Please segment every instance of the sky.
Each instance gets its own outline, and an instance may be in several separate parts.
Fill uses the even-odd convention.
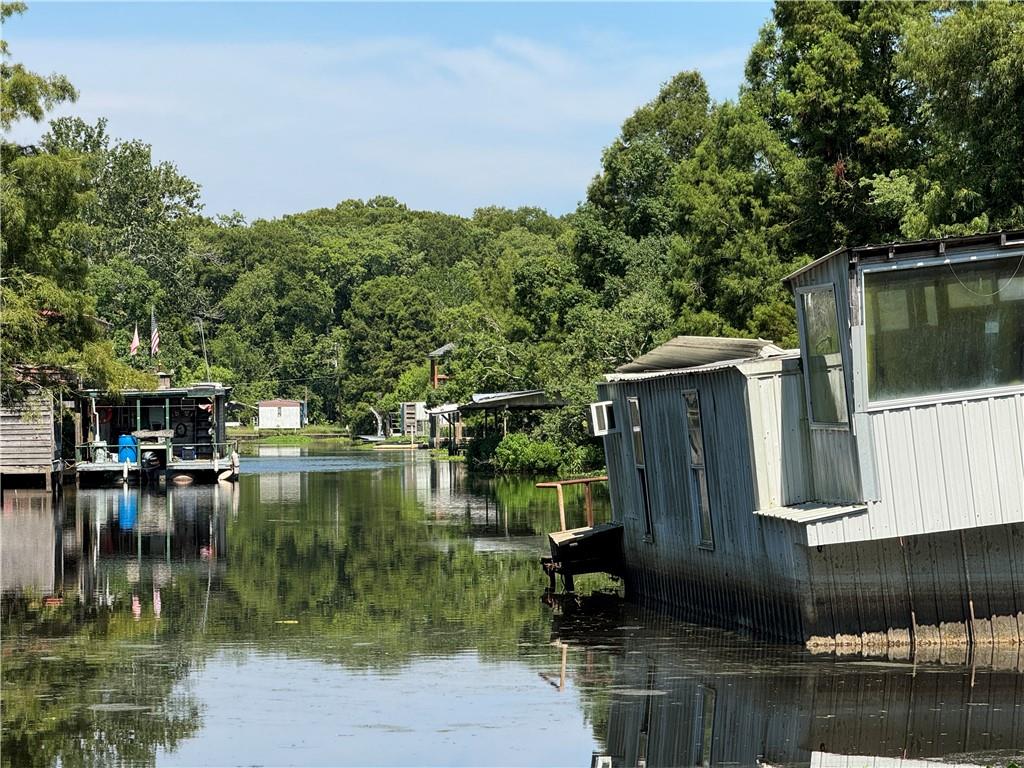
[[[211,216],[239,210],[250,220],[333,206],[346,199],[390,194],[411,207],[467,215],[482,205],[538,205],[557,215],[575,209],[600,165],[601,155],[632,111],[656,96],[660,85],[685,68],[701,70],[716,101],[736,97],[747,53],[771,10],[767,3],[542,4],[464,3],[35,3],[3,25],[13,59],[36,71],[65,73],[80,92],[78,103],[56,109],[50,116],[75,114],[91,122],[106,116],[111,136],[151,143],[157,160],[168,160],[203,187],[204,213]],[[11,130],[12,139],[31,144],[46,126],[24,121]]]

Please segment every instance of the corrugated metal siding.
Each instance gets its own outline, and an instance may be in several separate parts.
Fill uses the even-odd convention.
[[[754,479],[756,494],[756,509],[766,509],[813,500],[813,483],[809,453],[810,449],[802,375],[798,366],[793,365],[772,374],[755,376],[749,380],[748,387],[751,439],[751,454],[754,458]]]
[[[751,431],[745,377],[733,368],[695,376],[685,375],[648,380],[605,383],[600,386],[601,398],[613,401],[620,432],[605,438],[613,513],[625,525],[624,548],[632,588],[649,597],[672,604],[709,621],[749,627],[778,636],[800,637],[799,603],[802,598],[797,585],[806,577],[803,549],[797,546],[804,530],[787,522],[754,516],[757,501],[751,452]],[[699,522],[691,500],[684,392],[688,388],[699,392],[715,550],[700,549]],[[653,533],[647,540],[640,490],[628,430],[626,397],[640,398]]]
[[[874,439],[874,455],[881,500],[868,506],[868,513],[858,521],[824,521],[815,525],[808,535],[811,543],[824,544],[902,536],[1024,521],[1024,393],[983,399],[924,405],[869,413]]]
[[[32,394],[22,403],[14,407],[0,409],[0,469],[18,469],[49,466],[59,458],[59,450],[55,440],[53,400],[47,393]]]

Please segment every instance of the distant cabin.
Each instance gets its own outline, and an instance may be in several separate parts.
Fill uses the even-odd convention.
[[[0,409],[0,476],[33,476],[49,490],[61,471],[61,420],[59,403],[50,391],[43,389],[35,389],[23,401],[16,403],[5,403]]]
[[[274,399],[259,402],[259,419],[258,424],[260,429],[300,429],[303,423],[303,405],[301,401],[286,399]]]

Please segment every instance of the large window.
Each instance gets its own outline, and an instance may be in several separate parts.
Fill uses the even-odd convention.
[[[1024,384],[1024,256],[880,271],[866,271],[863,276],[867,379],[869,399],[874,402]]]
[[[690,469],[690,486],[693,511],[700,523],[700,547],[713,548],[714,544],[705,462],[705,455],[698,392],[690,390],[683,393],[686,406]]]
[[[640,489],[645,522],[645,533],[648,538],[653,537],[653,526],[645,461],[642,426],[639,399],[634,397],[627,399],[635,465],[638,485]]]
[[[840,425],[848,423],[848,416],[844,370],[842,359],[835,294],[831,286],[808,290],[801,293],[801,310],[804,334],[805,355],[807,366],[806,378],[812,423],[820,425]]]

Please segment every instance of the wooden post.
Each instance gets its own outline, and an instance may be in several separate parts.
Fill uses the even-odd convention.
[[[141,430],[141,398],[136,401],[136,430]]]
[[[564,501],[564,494],[562,485],[559,482],[556,486],[559,514],[561,529],[563,531],[567,530],[566,521]]]
[[[583,484],[585,507],[585,512],[587,525],[592,528],[594,524],[593,506],[592,502],[591,483],[587,482]]]
[[[568,643],[561,643],[561,663],[560,674],[559,691],[564,691],[566,681],[567,661]]]

